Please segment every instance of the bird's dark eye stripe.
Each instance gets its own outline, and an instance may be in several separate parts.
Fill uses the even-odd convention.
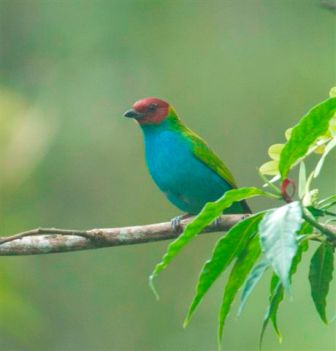
[[[153,111],[157,108],[157,104],[153,103],[148,106],[148,110]]]

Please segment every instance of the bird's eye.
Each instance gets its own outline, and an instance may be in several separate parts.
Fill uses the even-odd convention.
[[[152,112],[156,110],[157,106],[157,104],[153,103],[151,103],[148,107],[148,111]]]

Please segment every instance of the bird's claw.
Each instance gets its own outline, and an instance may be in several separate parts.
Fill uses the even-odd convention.
[[[212,223],[213,226],[218,227],[219,226],[221,222],[220,217],[217,217]]]
[[[172,230],[176,233],[180,233],[182,231],[181,220],[185,217],[182,215],[180,215],[175,217],[171,220],[171,224]]]

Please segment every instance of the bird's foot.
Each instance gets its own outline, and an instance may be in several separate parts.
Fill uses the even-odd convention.
[[[171,225],[172,229],[175,233],[179,233],[182,232],[183,227],[182,229],[181,222],[182,220],[187,218],[191,216],[190,214],[183,214],[185,215],[181,215],[174,217],[171,221]]]
[[[219,226],[221,222],[220,217],[217,217],[212,223],[212,224],[214,227],[218,227]]]

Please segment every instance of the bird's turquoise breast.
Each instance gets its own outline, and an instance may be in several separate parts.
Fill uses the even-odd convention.
[[[216,200],[226,191],[232,188],[230,185],[202,162],[194,156],[189,140],[179,133],[168,128],[163,123],[158,126],[147,126],[143,127],[145,143],[146,162],[150,173],[155,182],[161,190],[174,205],[183,211],[192,214],[198,213],[207,202]]]

